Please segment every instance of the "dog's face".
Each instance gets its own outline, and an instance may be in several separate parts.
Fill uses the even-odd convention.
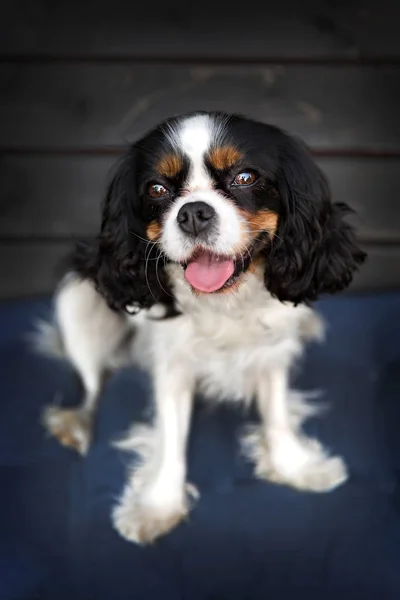
[[[279,195],[276,188],[277,159],[257,144],[258,125],[238,119],[205,115],[197,115],[185,120],[170,123],[167,130],[161,128],[155,132],[157,153],[150,156],[139,185],[139,201],[154,211],[154,216],[146,228],[147,237],[158,244],[160,249],[168,260],[182,264],[187,281],[195,291],[205,293],[222,293],[234,288],[262,249],[272,240],[278,226],[279,216]]]
[[[102,227],[97,246],[78,258],[76,265],[81,273],[94,279],[111,306],[121,309],[130,304],[147,307],[159,301],[169,303],[171,290],[164,268],[166,262],[179,263],[184,271],[187,283],[196,293],[209,294],[235,293],[238,286],[246,281],[246,274],[259,261],[265,268],[265,284],[271,293],[283,301],[306,302],[316,299],[320,293],[340,290],[350,283],[353,271],[365,256],[356,245],[352,228],[342,220],[348,209],[342,204],[331,204],[326,180],[303,145],[276,128],[240,117],[216,113],[200,113],[164,122],[135,145],[121,163],[111,183],[104,208]]]

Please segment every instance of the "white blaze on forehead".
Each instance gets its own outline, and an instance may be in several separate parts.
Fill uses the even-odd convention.
[[[199,201],[205,202],[215,209],[218,219],[218,227],[215,231],[214,238],[207,241],[207,247],[216,254],[227,255],[235,254],[241,243],[244,224],[243,219],[232,202],[225,198],[219,191],[214,188],[212,179],[204,164],[205,156],[214,145],[220,145],[223,140],[226,120],[217,121],[211,116],[206,114],[185,118],[168,129],[167,134],[170,143],[189,160],[190,166],[187,180],[185,187],[189,193],[178,196],[166,215],[161,238],[161,244],[164,251],[171,260],[178,262],[183,262],[191,256],[197,244],[196,240],[184,233],[178,225],[177,218],[180,209],[187,203]]]
[[[197,115],[188,118],[183,121],[176,133],[177,139],[175,140],[183,154],[187,156],[190,162],[190,168],[187,186],[190,191],[198,189],[207,189],[212,188],[212,181],[204,165],[204,159],[205,155],[215,140],[215,124],[210,115]]]
[[[203,156],[210,146],[212,141],[214,126],[213,121],[209,115],[198,115],[184,120],[179,131],[179,138],[182,149],[186,154],[194,159],[199,156]]]

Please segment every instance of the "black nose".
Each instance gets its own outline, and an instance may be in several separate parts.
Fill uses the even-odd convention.
[[[197,201],[198,202],[187,203],[180,208],[177,217],[177,221],[181,229],[186,233],[193,236],[196,236],[210,228],[215,218],[216,214],[215,210],[205,202]]]

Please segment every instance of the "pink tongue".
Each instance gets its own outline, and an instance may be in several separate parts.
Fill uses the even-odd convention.
[[[192,286],[199,291],[209,293],[214,292],[220,289],[232,275],[234,271],[234,262],[231,260],[221,260],[211,253],[204,250],[196,259],[188,265],[185,271],[185,277]]]

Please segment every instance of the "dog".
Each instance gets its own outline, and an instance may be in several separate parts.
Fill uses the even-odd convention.
[[[152,373],[155,413],[152,425],[138,425],[130,430],[120,447],[139,452],[139,459],[112,514],[114,526],[126,540],[147,544],[168,532],[189,514],[190,497],[199,493],[186,480],[185,454],[194,395],[197,391],[214,401],[256,402],[261,422],[247,439],[247,451],[254,463],[255,476],[302,490],[329,492],[348,478],[343,458],[328,455],[318,440],[308,439],[301,429],[301,416],[294,414],[289,397],[289,373],[307,340],[322,337],[323,324],[311,305],[320,295],[338,292],[348,286],[365,257],[346,218],[351,209],[343,203],[332,203],[328,183],[304,144],[278,128],[240,116],[214,112],[199,112],[166,120],[129,148],[113,173],[103,207],[100,233],[95,239],[78,245],[70,261],[69,271],[55,295],[55,321],[65,353],[82,378],[86,392],[83,404],[74,411],[50,406],[43,415],[47,429],[63,443],[85,454],[90,444],[92,425],[104,373],[123,364],[135,362]]]

